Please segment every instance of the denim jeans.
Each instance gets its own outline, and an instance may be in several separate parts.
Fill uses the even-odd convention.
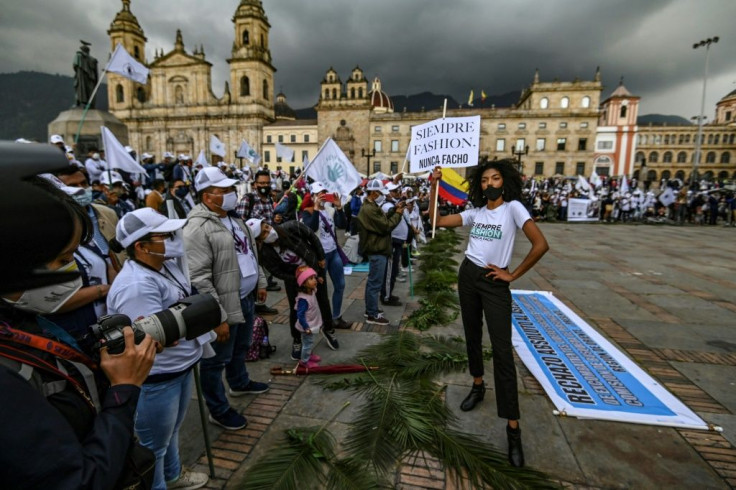
[[[154,452],[156,459],[153,489],[160,490],[166,490],[166,481],[171,481],[180,476],[181,466],[179,455],[179,429],[186,415],[191,396],[193,384],[193,374],[191,368],[187,373],[170,380],[156,383],[142,385],[135,418],[135,431],[142,445],[148,448]]]
[[[365,298],[366,312],[369,316],[374,317],[378,315],[378,299],[385,276],[387,261],[387,257],[382,255],[369,255],[369,272],[367,282],[365,289]]]
[[[340,255],[337,250],[325,254],[326,268],[333,283],[332,306],[332,318],[341,318],[341,311],[345,286],[345,281],[343,264]]]
[[[223,415],[230,407],[225,391],[222,374],[224,368],[229,387],[235,390],[246,388],[250,380],[245,363],[246,356],[251,343],[254,318],[254,298],[252,294],[241,299],[241,307],[246,321],[240,324],[230,325],[230,336],[226,342],[215,342],[211,344],[215,351],[215,356],[201,361],[201,371],[202,389],[210,413],[214,418]]]
[[[307,334],[303,332],[301,334],[302,349],[301,350],[301,361],[305,363],[308,361],[312,352],[315,339],[315,334]]]

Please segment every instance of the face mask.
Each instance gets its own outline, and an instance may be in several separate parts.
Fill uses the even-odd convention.
[[[381,206],[385,201],[386,200],[386,196],[382,194],[375,199],[375,203],[379,206]]]
[[[63,283],[50,285],[40,288],[25,291],[17,301],[5,300],[9,303],[21,310],[33,313],[42,314],[47,314],[54,313],[70,299],[82,286],[82,280],[80,276],[77,279]],[[72,261],[58,269],[59,272],[74,272],[78,271],[77,263]]]
[[[76,202],[83,207],[86,207],[92,203],[93,199],[93,192],[91,188],[86,188],[83,194],[78,194],[73,196]]]
[[[491,201],[495,201],[502,196],[503,192],[503,188],[498,188],[490,186],[484,190],[483,194],[485,198]]]
[[[235,209],[237,205],[237,195],[234,191],[223,195],[223,201],[221,206],[220,206],[222,210],[226,211],[230,211]]]
[[[176,189],[175,190],[175,194],[178,198],[182,199],[186,197],[189,193],[189,189],[186,187],[180,187]]]
[[[273,243],[278,240],[278,235],[274,228],[270,228],[268,236],[264,239],[264,243],[268,244]]]
[[[164,255],[166,259],[169,259],[183,257],[185,254],[185,248],[183,239],[179,237],[174,237],[174,238],[165,240],[165,251]]]
[[[323,204],[323,208],[326,210],[332,209],[334,207],[333,203],[326,202],[324,203]]]
[[[266,196],[269,195],[271,189],[269,188],[271,187],[257,187],[257,189],[258,193],[262,196]]]

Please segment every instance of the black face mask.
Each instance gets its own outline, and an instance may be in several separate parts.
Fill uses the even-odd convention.
[[[487,200],[494,201],[495,201],[500,197],[502,196],[503,192],[503,188],[497,188],[490,186],[483,191],[484,198],[485,196]]]
[[[266,196],[269,195],[270,191],[270,187],[257,187],[257,189],[258,193],[262,196]]]

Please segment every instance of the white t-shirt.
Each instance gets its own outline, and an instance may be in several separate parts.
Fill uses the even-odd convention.
[[[74,254],[88,278],[90,286],[108,284],[107,275],[107,263],[105,259],[94,251],[84,246],[80,246]],[[97,300],[93,302],[95,313],[98,318],[107,314],[107,308],[104,300]]]
[[[325,219],[329,224],[332,230],[332,231],[336,233],[334,220],[331,214],[327,210],[315,211],[321,214],[318,218],[319,222],[318,232],[317,233],[325,254],[336,250],[337,245],[331,233],[330,233],[325,225]]]
[[[396,227],[392,229],[391,235],[392,239],[403,240],[407,240],[409,230],[408,225],[406,220],[402,214],[402,218]],[[393,208],[395,207],[395,203],[387,201],[381,207],[382,211],[386,214]]]
[[[490,210],[485,206],[464,211],[459,214],[462,218],[463,226],[471,226],[468,246],[465,253],[466,257],[479,267],[484,267],[489,264],[495,265],[501,268],[507,268],[510,262],[516,230],[522,228],[526,221],[531,219],[527,209],[518,201],[505,202],[497,208]]]
[[[133,260],[127,260],[113,283],[107,297],[107,307],[110,314],[125,314],[134,321],[141,316],[148,316],[171,306],[189,295],[191,291],[189,281],[177,266],[174,260],[167,260],[164,267],[158,272],[141,265]],[[183,371],[198,361],[202,354],[202,345],[211,341],[211,331],[193,340],[180,339],[176,346],[166,348],[156,356],[150,374],[173,373]]]
[[[258,281],[258,266],[257,261],[249,242],[248,238],[238,224],[228,216],[220,219],[233,236],[237,257],[241,275],[240,284],[240,297],[244,298],[256,288]]]

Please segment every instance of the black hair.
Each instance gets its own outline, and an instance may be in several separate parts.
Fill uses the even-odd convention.
[[[92,222],[86,210],[71,197],[67,193],[56,187],[53,183],[46,179],[41,177],[34,177],[28,181],[52,195],[69,214],[74,220],[80,223],[82,230],[81,240],[80,243],[88,243],[94,236],[94,230]]]
[[[490,169],[497,169],[503,178],[503,201],[508,202],[515,200],[520,200],[522,195],[522,183],[521,176],[515,165],[519,163],[514,159],[489,160],[483,158],[473,172],[466,178],[469,185],[468,200],[472,203],[474,207],[481,207],[486,205],[488,201],[483,194],[483,190],[481,186],[482,177],[484,172]]]
[[[153,189],[158,189],[166,186],[165,180],[161,179],[154,179],[152,186]]]
[[[265,170],[260,170],[256,172],[254,176],[254,181],[258,179],[258,177],[263,176],[267,176],[270,180],[271,176],[271,175],[269,171]]]
[[[175,179],[170,182],[168,186],[169,189],[173,189],[175,186],[177,182],[181,182],[186,183],[181,179]]]
[[[113,252],[118,253],[125,251],[129,259],[135,260],[135,243],[143,241],[150,241],[152,234],[150,233],[136,240],[131,244],[127,247],[123,247],[123,245],[114,237],[108,241],[108,245]]]

